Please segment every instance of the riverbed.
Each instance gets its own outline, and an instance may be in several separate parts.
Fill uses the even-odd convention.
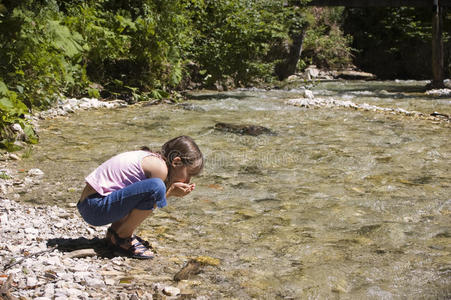
[[[137,274],[141,270],[160,276],[170,276],[191,257],[204,256],[219,259],[220,264],[194,276],[190,287],[196,294],[216,298],[257,299],[355,298],[379,299],[418,298],[445,298],[451,296],[451,238],[450,160],[451,152],[449,123],[345,108],[312,109],[287,105],[289,99],[299,98],[305,87],[300,83],[293,83],[287,88],[276,90],[245,89],[226,92],[199,91],[188,94],[188,101],[182,105],[137,105],[110,110],[106,109],[76,112],[70,116],[42,121],[40,125],[40,143],[32,148],[22,160],[15,163],[16,170],[24,173],[33,168],[40,168],[45,174],[39,183],[14,192],[20,200],[28,203],[56,205],[69,209],[78,201],[85,175],[114,154],[146,146],[157,149],[170,138],[181,135],[193,136],[206,156],[206,166],[202,175],[192,181],[197,184],[196,191],[184,198],[170,198],[168,207],[158,211],[140,227],[139,233],[149,240],[158,241],[160,258],[166,258],[166,265],[152,266],[153,262],[134,262]],[[308,85],[316,97],[331,98],[430,114],[436,112],[451,115],[451,99],[431,97],[424,93],[424,82],[411,81],[338,82]],[[216,122],[260,125],[270,128],[275,134],[251,136],[218,131],[213,128]]]

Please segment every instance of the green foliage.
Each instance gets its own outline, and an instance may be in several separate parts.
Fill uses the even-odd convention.
[[[0,43],[1,47],[0,58],[0,71],[6,83],[16,91],[18,98],[26,104],[29,109],[48,107],[56,99],[56,95],[64,93],[72,93],[80,89],[83,75],[82,68],[77,64],[81,49],[80,44],[81,38],[79,34],[72,32],[60,22],[60,17],[55,6],[50,2],[48,6],[40,7],[35,12],[17,7],[8,11],[7,15],[1,19],[0,34]]]
[[[11,179],[13,178],[4,171],[0,171],[0,179],[7,180]]]
[[[345,31],[354,36],[354,47],[359,49],[355,58],[356,65],[383,78],[430,79],[431,73],[431,51],[432,15],[430,9],[401,7],[399,8],[347,9],[344,27]],[[451,15],[449,8],[444,20],[443,36],[445,51],[445,64],[451,66],[450,54],[451,50],[450,34],[451,30]],[[451,74],[450,66],[446,73]]]
[[[207,85],[217,82],[223,82],[230,78],[237,84],[246,84],[257,78],[263,78],[271,75],[274,62],[266,60],[274,41],[287,38],[287,26],[280,22],[284,19],[276,19],[283,14],[283,1],[213,1],[206,0],[195,4],[191,3],[188,10],[192,12],[192,19],[195,35],[190,58],[198,63],[204,75],[203,79]]]
[[[304,40],[303,61],[299,64],[302,67],[308,64],[314,64],[321,68],[337,69],[349,66],[352,62],[352,47],[351,49],[352,37],[349,35],[344,35],[341,29],[341,25],[343,8],[315,8],[310,10],[315,21],[309,26]]]
[[[303,31],[309,24],[313,24],[306,40],[308,57],[301,64],[308,60],[318,61],[327,66],[338,65],[348,58],[347,38],[343,37],[337,26],[324,26],[324,22],[316,22],[312,14],[307,14],[304,5],[307,1],[261,0],[229,0],[225,1],[201,0],[26,0],[20,1],[0,0],[0,71],[2,92],[0,103],[0,133],[4,146],[12,141],[7,131],[10,124],[19,123],[26,133],[30,142],[37,140],[32,129],[25,120],[24,115],[34,110],[45,109],[52,105],[62,96],[119,97],[131,102],[153,99],[177,98],[174,90],[187,86],[193,82],[206,86],[234,86],[274,80],[274,66],[285,59],[287,47],[291,42],[293,32]],[[341,15],[337,13],[323,19],[334,20],[331,24],[337,24]]]
[[[29,112],[25,104],[19,100],[16,93],[9,90],[1,78],[0,79],[0,145],[10,150],[15,150],[13,143],[13,139],[14,137],[9,126],[13,124],[19,124],[22,128],[25,134],[27,141],[31,143],[36,143],[38,140],[31,125],[22,117]]]

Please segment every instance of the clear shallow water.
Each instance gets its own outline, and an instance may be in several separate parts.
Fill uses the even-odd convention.
[[[208,267],[190,287],[200,295],[210,295],[214,298],[266,299],[347,298],[391,299],[408,298],[445,298],[450,296],[451,253],[450,232],[451,216],[450,125],[404,117],[342,109],[306,109],[285,105],[286,99],[299,97],[299,87],[294,85],[291,90],[269,91],[200,92],[193,94],[188,102],[196,110],[188,110],[175,106],[130,107],[121,109],[80,112],[70,117],[44,121],[41,126],[41,142],[33,151],[31,157],[18,163],[18,168],[27,169],[37,167],[46,172],[42,183],[21,195],[24,201],[63,205],[76,202],[83,185],[83,178],[100,163],[119,152],[135,149],[145,145],[157,148],[169,138],[184,134],[194,137],[207,158],[206,170],[196,180],[197,190],[186,198],[170,198],[168,207],[155,213],[141,228],[141,234],[160,243],[159,255],[167,258],[167,276],[189,257],[203,255],[221,259],[220,267]],[[436,111],[451,114],[451,99],[426,97],[422,92],[423,82],[336,82],[313,86],[314,95],[430,113]],[[214,124],[219,121],[240,124],[266,125],[278,135],[242,136],[213,130]]]

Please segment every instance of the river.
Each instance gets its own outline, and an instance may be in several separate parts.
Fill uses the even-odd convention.
[[[141,226],[139,234],[160,244],[159,256],[167,260],[167,268],[154,268],[151,261],[149,271],[170,274],[190,257],[207,256],[220,259],[220,266],[206,268],[189,287],[199,295],[208,295],[213,298],[260,299],[400,299],[445,298],[451,296],[451,217],[450,126],[446,123],[395,115],[341,108],[310,109],[286,105],[287,99],[298,98],[301,92],[300,83],[294,83],[288,88],[277,90],[238,90],[227,92],[200,91],[191,93],[185,105],[130,106],[122,109],[82,111],[65,118],[41,121],[40,140],[27,157],[16,164],[19,169],[39,168],[46,174],[40,183],[20,193],[22,201],[73,207],[83,186],[83,178],[98,165],[116,153],[136,149],[144,145],[157,148],[170,138],[180,135],[193,136],[206,156],[206,166],[202,175],[193,180],[197,185],[196,191],[184,198],[170,198],[168,207],[158,211]],[[411,81],[369,82],[337,81],[310,86],[316,97],[327,97],[387,107],[397,107],[429,114],[435,111],[451,115],[451,99],[426,97],[423,91],[424,82]],[[218,122],[263,125],[274,131],[274,135],[248,136],[216,131],[213,126]]]

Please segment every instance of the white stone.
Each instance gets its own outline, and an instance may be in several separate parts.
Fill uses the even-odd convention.
[[[168,296],[176,296],[180,294],[180,289],[179,289],[175,287],[169,286],[167,286],[163,288],[163,294],[167,295]]]
[[[116,280],[115,280],[111,278],[106,278],[105,280],[105,284],[108,285],[114,285],[116,284]]]
[[[145,293],[142,297],[141,299],[144,300],[153,300],[153,295],[150,293]]]
[[[53,299],[56,300],[67,300],[68,298],[67,296],[60,293],[56,293],[55,296],[57,296]]]
[[[8,225],[8,215],[6,214],[2,214],[0,217],[0,224],[2,224],[2,228],[3,227]]]
[[[120,300],[129,300],[129,296],[125,293],[123,292],[119,294],[118,297]]]
[[[36,276],[30,276],[28,277],[27,278],[27,284],[26,282],[27,287],[33,287],[37,285],[38,281]]]
[[[74,280],[74,281],[78,283],[86,281],[86,279],[90,280],[89,277],[93,275],[89,272],[86,272],[82,271],[80,272],[76,272],[73,274]]]
[[[304,73],[307,78],[308,79],[310,80],[319,76],[320,71],[319,70],[315,65],[310,65],[309,67],[305,69]]]
[[[314,99],[314,95],[312,91],[308,90],[304,90],[303,97],[306,98],[310,99]]]
[[[65,103],[62,107],[63,111],[67,113],[73,113],[74,111],[73,106],[68,103],[66,105]]]
[[[11,128],[14,132],[21,134],[23,133],[23,130],[20,124],[16,123],[12,125]]]
[[[94,287],[98,288],[101,287],[105,286],[105,282],[102,280],[98,278],[91,278],[86,281],[87,286]]]
[[[79,105],[80,109],[88,109],[92,107],[91,103],[85,102],[84,102]]]
[[[58,222],[53,224],[56,228],[61,228],[65,226],[66,225],[62,222]]]
[[[28,173],[29,176],[35,176],[37,177],[45,175],[43,174],[45,173],[41,170],[37,168],[33,168],[29,170]]]
[[[87,270],[88,268],[88,266],[84,264],[75,264],[75,265],[70,267],[69,269],[74,272],[83,272]]]
[[[35,235],[39,234],[39,230],[35,228],[31,227],[27,228],[26,227],[24,231],[26,234]]]
[[[55,265],[57,266],[61,264],[61,262],[60,258],[56,256],[54,256],[47,258],[43,263],[46,265]]]
[[[9,158],[13,160],[20,160],[19,156],[18,156],[15,154],[9,154]]]

